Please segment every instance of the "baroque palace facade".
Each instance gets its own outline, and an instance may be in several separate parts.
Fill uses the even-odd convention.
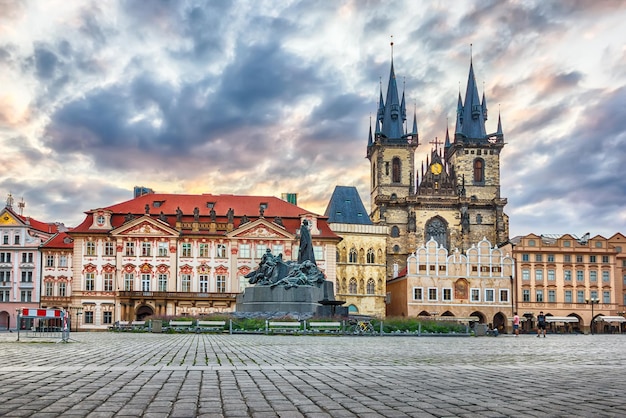
[[[42,247],[43,258],[53,260],[44,272],[43,285],[52,293],[41,298],[42,307],[69,308],[73,319],[84,330],[106,329],[117,320],[129,321],[150,316],[199,315],[213,312],[234,311],[236,297],[247,285],[246,274],[257,268],[262,255],[269,249],[274,255],[282,254],[286,261],[298,254],[298,233],[304,219],[309,220],[317,264],[331,282],[335,283],[336,273],[335,248],[340,239],[329,227],[326,219],[275,197],[258,196],[147,194],[126,202],[87,212],[84,222],[67,232],[66,236],[51,240]],[[72,253],[70,289],[61,290],[58,266],[53,263],[68,250]]]

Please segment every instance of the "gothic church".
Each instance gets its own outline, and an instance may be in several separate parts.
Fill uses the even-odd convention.
[[[399,95],[392,57],[388,86],[385,99],[381,88],[374,135],[370,126],[367,151],[371,172],[370,196],[371,200],[371,219],[376,224],[389,226],[389,237],[387,241],[387,279],[394,277],[405,267],[408,256],[431,239],[450,251],[458,250],[464,252],[485,238],[496,245],[508,241],[509,222],[504,210],[507,200],[500,196],[500,154],[505,144],[499,115],[496,133],[487,133],[485,125],[487,118],[487,105],[484,93],[480,100],[471,61],[464,101],[459,91],[455,132],[452,140],[446,127],[445,143],[440,144],[435,141],[429,155],[417,171],[414,154],[420,144],[417,126],[417,113],[413,115],[412,131],[407,130],[405,94]]]

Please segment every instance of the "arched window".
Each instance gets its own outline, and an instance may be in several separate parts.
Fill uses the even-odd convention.
[[[349,254],[349,258],[348,262],[351,263],[357,263],[357,252],[355,248],[351,248]]]
[[[366,293],[371,295],[374,294],[375,294],[375,283],[373,279],[371,278],[370,278],[367,283],[367,286]]]
[[[391,237],[399,237],[399,228],[397,226],[393,226],[391,229]]]
[[[341,287],[341,291],[344,292],[346,291],[347,287],[346,279],[344,277],[342,280]]]
[[[401,181],[401,165],[400,158],[396,157],[394,157],[392,161],[392,182],[396,183],[400,183]]]
[[[371,248],[369,248],[367,254],[367,258],[366,262],[369,264],[374,264],[375,262],[375,254],[373,249]]]
[[[339,250],[336,250],[336,262],[340,262],[340,254]]]
[[[428,242],[432,238],[440,245],[444,247],[444,248],[448,248],[447,243],[447,224],[443,219],[439,217],[435,217],[428,221],[425,227],[425,241]]]
[[[348,293],[355,294],[357,293],[357,282],[355,278],[351,278],[349,284],[349,286]]]
[[[473,170],[474,178],[474,183],[483,183],[484,181],[484,160],[478,158],[474,160]]]
[[[372,171],[371,175],[372,187],[373,189],[376,185],[376,166],[375,161],[372,165]]]

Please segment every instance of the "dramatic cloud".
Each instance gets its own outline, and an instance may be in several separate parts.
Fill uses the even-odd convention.
[[[471,58],[482,95],[484,89],[489,107],[488,131],[494,132],[501,115],[506,142],[501,163],[502,192],[511,221],[511,235],[534,233],[614,234],[626,223],[626,181],[619,170],[626,159],[626,34],[616,30],[626,17],[626,6],[620,1],[487,1],[458,3],[455,7],[428,1],[388,3],[348,0],[338,2],[212,1],[164,1],[73,2],[51,0],[44,2],[0,2],[0,138],[4,151],[0,158],[0,190],[26,200],[26,213],[42,220],[78,224],[84,211],[131,198],[133,185],[149,186],[160,192],[271,194],[298,192],[301,206],[322,214],[336,185],[355,185],[369,208],[369,164],[365,157],[368,131],[376,112],[380,88],[386,90],[392,53],[398,84],[407,97],[407,129],[411,129],[415,112],[422,144],[416,154],[418,168],[430,149],[429,142],[453,133],[458,91],[464,92]]]

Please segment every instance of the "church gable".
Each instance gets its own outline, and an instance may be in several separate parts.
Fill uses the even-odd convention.
[[[0,212],[0,226],[24,226],[24,223],[11,211],[6,208]]]

